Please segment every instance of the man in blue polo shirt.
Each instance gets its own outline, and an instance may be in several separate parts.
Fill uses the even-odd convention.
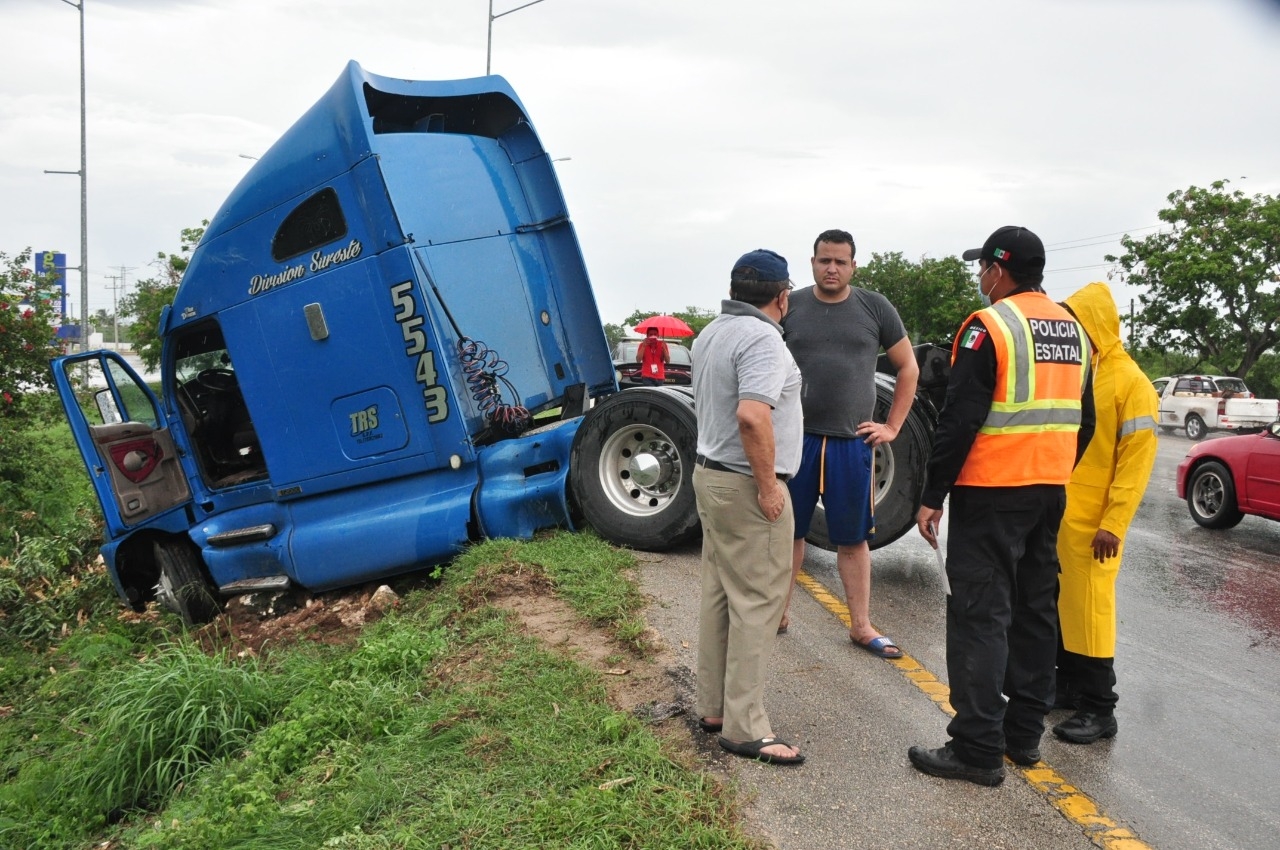
[[[703,730],[720,733],[719,744],[730,753],[774,764],[800,764],[805,759],[796,748],[775,736],[763,703],[765,676],[790,584],[793,517],[786,480],[800,468],[802,433],[799,369],[784,343],[779,322],[786,313],[791,285],[785,259],[771,251],[755,250],[738,259],[731,272],[730,299],[722,302],[722,313],[703,330],[694,345],[692,381],[698,415],[697,467],[692,476],[703,533],[696,707]]]

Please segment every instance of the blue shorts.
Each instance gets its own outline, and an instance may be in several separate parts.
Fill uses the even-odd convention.
[[[808,533],[819,495],[824,503],[830,542],[838,546],[859,544],[870,539],[875,532],[872,470],[874,449],[859,438],[831,437],[806,433],[804,437],[802,460],[799,472],[788,482],[795,519],[795,539],[801,539]]]

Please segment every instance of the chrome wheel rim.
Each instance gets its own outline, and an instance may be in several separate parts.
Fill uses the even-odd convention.
[[[605,442],[601,451],[598,473],[601,488],[611,504],[626,515],[634,517],[648,517],[662,512],[678,495],[683,485],[683,461],[674,441],[662,430],[649,425],[630,425],[616,431]]]

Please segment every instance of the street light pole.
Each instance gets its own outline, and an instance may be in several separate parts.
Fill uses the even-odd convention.
[[[492,21],[541,2],[544,0],[532,0],[509,10],[495,15],[493,12],[493,0],[489,0],[488,23],[488,35],[486,57],[486,75],[490,75],[491,63],[492,37]],[[69,0],[63,0],[63,2],[69,2]]]
[[[84,0],[78,2],[61,1],[79,10],[80,27],[80,171],[61,171],[45,170],[45,173],[64,174],[79,174],[81,184],[81,205],[80,210],[81,240],[80,265],[78,269],[81,275],[81,328],[80,343],[82,352],[88,350],[88,273],[87,250],[87,153],[86,112]]]

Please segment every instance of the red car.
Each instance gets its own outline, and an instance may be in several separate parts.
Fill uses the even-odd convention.
[[[1177,468],[1177,494],[1186,499],[1192,518],[1201,526],[1218,529],[1235,527],[1247,513],[1280,521],[1280,422],[1274,422],[1262,433],[1227,437],[1196,444]]]

